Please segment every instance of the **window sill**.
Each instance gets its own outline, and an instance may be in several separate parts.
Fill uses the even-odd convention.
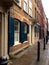
[[[22,43],[27,43],[29,41],[25,41]]]
[[[26,12],[23,8],[24,14],[25,12],[28,16],[29,15],[28,12]]]
[[[30,14],[29,16],[32,18],[32,16]]]
[[[15,5],[16,5],[21,9],[22,8],[21,5],[18,5],[17,2],[14,1]]]
[[[13,46],[15,46],[20,44],[22,43],[16,42],[15,43]]]

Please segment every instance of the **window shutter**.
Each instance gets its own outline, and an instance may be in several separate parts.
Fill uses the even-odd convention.
[[[27,33],[25,33],[25,28],[24,30],[25,24],[26,23],[22,22],[20,24],[20,41],[21,43],[27,40]]]
[[[9,46],[13,46],[14,44],[14,18],[10,17],[9,19],[8,26],[8,40]]]
[[[20,24],[20,41],[21,43],[24,42],[24,23],[22,21]]]

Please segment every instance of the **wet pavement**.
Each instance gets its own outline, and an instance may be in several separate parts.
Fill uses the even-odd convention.
[[[46,48],[47,49],[43,50],[43,43],[41,41],[40,46],[40,61],[37,61],[37,43],[33,45],[28,47],[29,48],[23,49],[23,51],[13,57],[16,57],[10,61],[8,65],[49,65],[49,42],[47,45],[46,43]]]

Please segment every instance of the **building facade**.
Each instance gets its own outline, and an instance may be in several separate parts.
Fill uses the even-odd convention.
[[[8,56],[8,54],[14,54],[27,47],[30,45],[36,44],[39,40],[39,38],[40,40],[42,35],[43,37],[43,23],[45,25],[43,21],[43,15],[44,17],[43,12],[43,8],[42,10],[43,6],[41,6],[41,0],[15,0],[11,1],[11,0],[10,1],[4,0],[5,1],[1,1],[0,6],[0,32],[1,30],[0,35],[0,49],[1,47],[0,52],[0,58],[2,56],[6,56],[4,55]]]
[[[32,17],[32,1],[31,0],[19,0],[19,2],[16,2],[16,0],[14,0],[14,2],[13,2],[13,6],[10,8],[10,14],[9,14],[9,46],[10,46],[10,53],[16,53],[24,48],[29,46],[29,25],[30,25],[30,21],[29,21],[29,18],[31,18]],[[12,23],[13,20],[13,23]],[[11,40],[12,37],[12,40]],[[12,24],[10,25],[10,24]],[[11,35],[11,34],[13,34]],[[31,5],[30,4],[31,4]],[[10,33],[11,32],[11,33]],[[13,36],[12,36],[13,35]]]
[[[37,0],[36,1],[34,0],[19,0],[19,2],[16,2],[16,0],[13,1],[13,5],[10,9],[9,16],[9,30],[8,28],[9,32],[8,35],[9,33],[9,38],[8,36],[9,39],[8,40],[10,49],[10,53],[16,53],[22,49],[29,46],[30,45],[31,45],[38,42],[39,38],[39,31],[38,26],[39,28],[40,22],[39,24],[40,20],[39,17],[40,19],[40,10],[39,6],[40,8],[39,4],[40,6],[39,1],[37,3]],[[35,40],[36,38],[36,42]],[[35,23],[35,24],[34,25],[34,23]],[[38,32],[37,30],[38,29]],[[10,32],[11,32],[11,33],[10,34]],[[11,39],[12,39],[12,40],[11,41]]]
[[[4,56],[6,56],[8,59],[8,11],[9,9],[12,5],[12,1],[10,0],[6,1],[8,0],[3,0],[1,1],[0,2],[0,58]]]

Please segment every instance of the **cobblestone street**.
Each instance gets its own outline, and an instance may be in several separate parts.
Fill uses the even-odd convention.
[[[12,62],[8,64],[13,65],[49,65],[49,44],[46,45],[46,49],[44,50],[43,51],[43,46],[41,42],[40,46],[41,44],[40,51],[40,61],[37,61],[37,44],[31,46],[26,49],[25,49],[20,53],[14,56],[16,57],[10,61]]]

